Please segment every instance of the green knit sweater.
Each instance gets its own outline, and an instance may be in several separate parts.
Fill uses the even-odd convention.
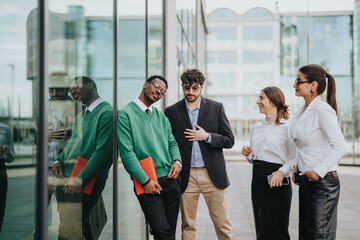
[[[83,170],[79,173],[78,178],[82,179],[83,183],[85,183],[96,173],[98,172],[97,181],[103,181],[107,179],[109,169],[112,163],[112,121],[113,111],[111,105],[106,102],[102,102],[91,112],[87,113],[84,111],[78,115],[76,117],[72,131],[72,135],[63,151],[57,158],[63,166],[63,170],[64,176],[70,176],[76,160],[78,156],[89,160]]]
[[[153,111],[149,114],[141,110],[139,106],[132,101],[120,110],[118,116],[117,137],[120,156],[126,169],[132,177],[132,174],[141,183],[148,179],[148,177],[141,167],[139,160],[152,156],[156,172],[158,178],[166,176],[169,172],[170,168],[175,160],[181,160],[181,158],[177,143],[172,133],[172,130],[169,121],[163,113],[157,109],[153,107]]]

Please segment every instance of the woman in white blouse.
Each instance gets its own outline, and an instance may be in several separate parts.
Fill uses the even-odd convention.
[[[292,190],[289,176],[290,176],[294,168],[296,151],[295,147],[288,137],[288,128],[289,124],[286,120],[289,118],[288,107],[285,103],[285,98],[283,93],[278,87],[266,87],[261,92],[257,101],[260,113],[266,114],[265,120],[256,124],[252,130],[250,142],[250,146],[243,146],[242,153],[253,165],[253,171],[251,191],[256,232],[257,239],[265,240],[266,239],[286,240],[290,239],[288,229]]]
[[[339,161],[345,153],[345,142],[338,123],[337,108],[335,93],[336,88],[333,76],[329,74],[319,65],[311,64],[300,68],[293,86],[295,89],[295,95],[304,98],[305,104],[296,114],[292,120],[289,130],[290,138],[295,144],[297,149],[297,169],[294,175],[294,181],[299,184],[299,239],[304,239],[308,240],[317,239],[336,239],[337,212],[337,208],[340,190],[340,185],[339,178],[337,173]],[[321,100],[320,96],[326,89],[327,84],[327,91],[326,102]]]

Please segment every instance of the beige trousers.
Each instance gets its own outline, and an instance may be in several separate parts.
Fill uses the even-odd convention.
[[[232,225],[228,218],[226,194],[226,191],[216,188],[210,179],[206,168],[191,168],[188,185],[181,197],[182,228],[182,240],[196,240],[196,218],[199,196],[202,193],[207,205],[218,239],[222,240],[225,239],[234,239],[233,230]]]

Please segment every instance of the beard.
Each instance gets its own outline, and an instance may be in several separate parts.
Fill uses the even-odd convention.
[[[194,102],[199,99],[200,95],[196,96],[197,95],[186,94],[188,95],[185,95],[186,100],[189,102]]]

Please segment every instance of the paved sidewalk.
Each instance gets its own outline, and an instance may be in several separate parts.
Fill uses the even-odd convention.
[[[35,216],[35,168],[17,168],[15,169],[8,169],[8,180],[9,184],[6,210],[4,222],[0,239],[12,240],[25,239],[31,239]],[[227,161],[227,168],[231,184],[227,191],[229,213],[230,219],[234,227],[235,239],[247,240],[251,240],[255,239],[255,235],[250,195],[250,186],[252,169],[249,163],[241,161]],[[338,230],[337,239],[345,240],[356,239],[360,239],[360,167],[348,167],[342,166],[339,171],[341,182],[341,192],[338,213]],[[141,240],[145,239],[144,217],[132,189],[132,183],[129,178],[121,164],[119,170],[119,240]],[[198,240],[208,240],[217,239],[212,223],[209,217],[205,202],[201,196],[199,205],[197,221],[198,235]],[[108,221],[102,233],[100,239],[112,239],[112,174],[110,174],[106,187],[103,194],[108,217]],[[297,239],[298,209],[298,201],[297,186],[293,184],[293,199],[292,204],[289,231],[290,229],[291,239]],[[49,239],[57,239],[58,215],[56,209],[56,201],[53,200],[49,208]],[[179,217],[177,239],[181,239],[180,236],[180,215]]]

